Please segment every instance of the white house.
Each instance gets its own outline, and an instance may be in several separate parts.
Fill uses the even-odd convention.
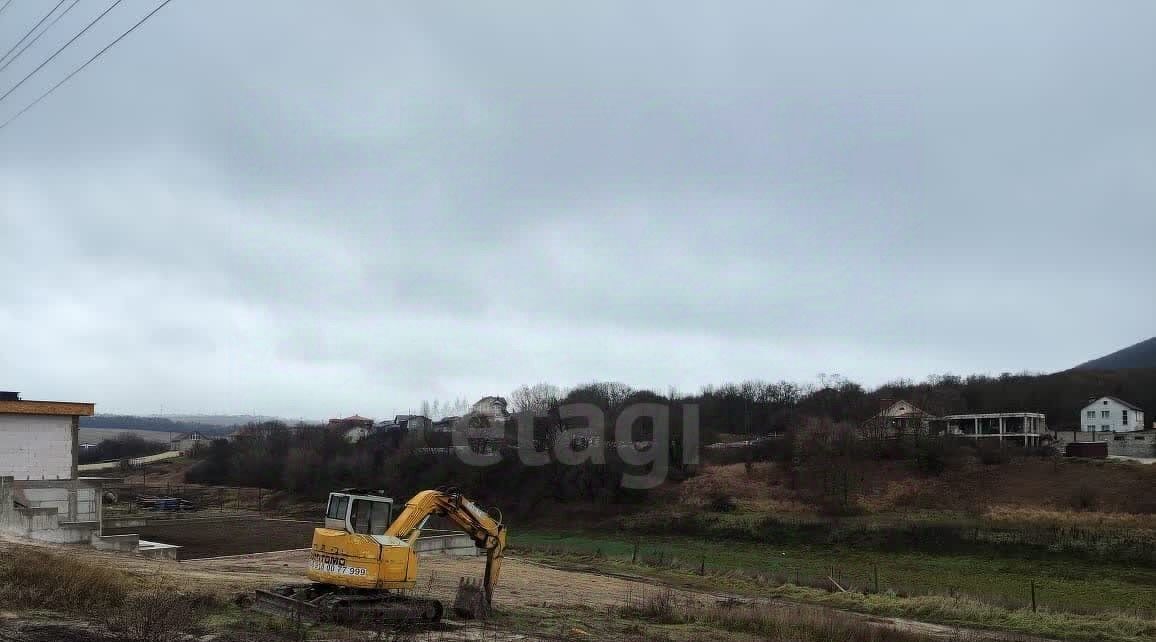
[[[1084,432],[1130,432],[1144,430],[1144,412],[1135,405],[1114,397],[1106,396],[1095,400],[1083,408],[1080,415],[1080,426]]]

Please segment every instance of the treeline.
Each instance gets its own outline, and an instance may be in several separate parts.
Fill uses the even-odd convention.
[[[333,489],[352,487],[386,488],[400,501],[422,489],[456,486],[478,501],[496,504],[515,514],[528,515],[543,501],[585,501],[610,504],[641,502],[648,491],[629,488],[622,483],[623,475],[646,472],[638,467],[623,463],[612,450],[602,463],[562,464],[554,458],[544,465],[526,465],[513,451],[495,452],[491,465],[478,465],[465,461],[451,448],[431,446],[426,434],[409,434],[396,441],[395,435],[378,433],[351,444],[342,433],[322,426],[286,426],[277,422],[248,426],[234,439],[218,439],[193,454],[200,459],[185,475],[190,483],[239,485],[288,490],[299,496],[322,500]]]
[[[611,446],[616,420],[637,403],[660,404],[670,412],[669,439],[653,445],[669,464],[668,480],[693,475],[694,467],[681,465],[693,433],[682,423],[696,411],[700,445],[710,443],[724,435],[774,436],[754,448],[732,451],[742,461],[775,460],[791,473],[790,484],[836,512],[846,511],[855,462],[883,459],[907,460],[922,474],[937,474],[960,457],[978,457],[986,463],[998,463],[1010,456],[1007,449],[946,440],[898,441],[866,438],[859,426],[893,401],[904,399],[934,414],[1009,411],[1047,412],[1050,426],[1063,428],[1078,421],[1078,411],[1090,397],[1108,394],[1156,409],[1156,369],[1113,372],[1068,372],[1051,375],[937,376],[920,383],[897,381],[872,390],[838,376],[823,377],[818,385],[752,381],[709,387],[695,394],[638,390],[616,382],[593,382],[566,391],[546,383],[520,387],[509,396],[515,419],[503,423],[468,413],[457,428],[472,452],[494,452],[501,455],[493,465],[479,466],[465,461],[447,433],[374,432],[359,442],[349,442],[343,432],[322,426],[288,426],[275,422],[246,426],[233,440],[219,439],[198,454],[201,460],[187,473],[188,482],[286,489],[318,500],[337,487],[386,488],[399,497],[426,488],[453,485],[480,499],[529,513],[542,501],[584,500],[599,503],[628,503],[643,500],[649,491],[626,488],[622,479],[645,472],[649,464],[628,466]],[[518,418],[532,418],[531,450],[550,455],[545,465],[526,465],[517,452]],[[566,416],[576,403],[598,407],[605,420],[602,432],[588,435],[589,422]],[[606,461],[582,461],[576,465],[557,460],[558,450],[580,451],[596,447]],[[655,435],[652,419],[634,421],[628,440],[647,441]]]
[[[148,440],[131,433],[124,433],[112,438],[101,441],[93,447],[82,449],[78,455],[78,463],[83,464],[124,459],[145,456],[164,452],[168,449],[168,445],[164,443]]]
[[[813,418],[861,425],[894,401],[905,400],[934,415],[1021,411],[1046,413],[1050,428],[1067,431],[1079,425],[1079,412],[1090,399],[1105,395],[1116,396],[1148,410],[1148,417],[1156,416],[1156,369],[1111,371],[1068,371],[1054,374],[1006,373],[996,376],[975,375],[963,377],[948,374],[933,376],[922,382],[898,380],[870,390],[857,383],[838,376],[823,376],[818,384],[801,384],[787,381],[771,382],[754,380],[707,387],[698,393],[684,394],[669,390],[666,394],[632,388],[620,383],[591,383],[566,391],[546,383],[521,387],[510,396],[513,411],[548,412],[564,403],[589,402],[611,411],[637,401],[698,405],[703,437],[710,440],[720,434],[757,435],[780,434]]]

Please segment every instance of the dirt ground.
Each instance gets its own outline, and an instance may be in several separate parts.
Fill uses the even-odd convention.
[[[202,590],[229,599],[257,588],[305,581],[304,573],[309,551],[284,551],[182,561],[156,560],[77,547],[50,546],[72,554],[81,552],[92,561],[104,561],[144,580],[167,583],[185,590]],[[511,612],[531,606],[561,610],[572,606],[589,614],[622,606],[651,595],[661,588],[651,579],[621,575],[612,576],[555,568],[517,557],[507,557],[502,568],[499,585],[494,597],[496,610]],[[461,577],[481,578],[485,564],[483,557],[464,558],[441,556],[422,557],[416,593],[451,603]],[[951,627],[892,618],[853,615],[881,627],[922,632],[947,639],[956,637],[959,631]],[[676,590],[677,600],[717,601],[728,596]],[[0,642],[43,639],[35,637],[5,636],[4,617],[0,612]],[[798,609],[797,605],[769,600],[763,602],[768,609]],[[0,555],[7,546],[27,545],[0,540]],[[982,633],[968,638],[978,642],[987,638]],[[83,632],[74,639],[84,640]]]
[[[317,524],[305,521],[273,519],[263,519],[255,516],[244,518],[203,518],[158,520],[150,520],[146,526],[111,529],[105,529],[104,534],[108,535],[136,533],[146,540],[181,546],[180,559],[188,560],[227,555],[234,555],[306,548],[310,546],[313,531]],[[228,537],[222,536],[227,531]]]

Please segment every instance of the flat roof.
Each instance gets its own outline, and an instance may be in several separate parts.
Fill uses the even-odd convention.
[[[94,412],[94,403],[27,400],[0,400],[0,415],[7,414],[40,415],[71,416],[92,416]]]

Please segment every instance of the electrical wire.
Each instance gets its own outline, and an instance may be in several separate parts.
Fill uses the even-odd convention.
[[[131,27],[62,79],[28,105],[0,125],[0,130],[2,130],[53,93],[61,86],[78,74],[98,59],[105,53],[134,31],[140,27],[162,9],[170,4],[173,0],[164,0],[161,4],[148,13]],[[83,31],[58,50],[49,61],[81,35],[98,20],[123,0],[118,0]],[[26,77],[25,80],[49,62],[47,61]],[[0,97],[0,102],[15,89]]]
[[[49,13],[44,15],[33,27],[2,56],[0,56],[0,61],[7,59],[9,55],[27,39],[54,13],[64,4],[65,0],[60,0],[57,4]]]
[[[123,0],[117,0],[95,18],[83,29],[53,53],[51,56],[30,72],[15,85],[0,97],[0,103],[49,63],[102,19],[110,12],[123,2]]]
[[[0,6],[0,14],[1,16],[4,12],[12,2],[14,0],[8,0],[2,5],[4,6]]]
[[[62,18],[79,4],[80,0],[73,0],[73,3],[51,21],[44,30],[40,31],[38,35],[26,44],[9,59],[0,66],[0,72],[2,72],[25,52],[28,48],[32,46]]]

